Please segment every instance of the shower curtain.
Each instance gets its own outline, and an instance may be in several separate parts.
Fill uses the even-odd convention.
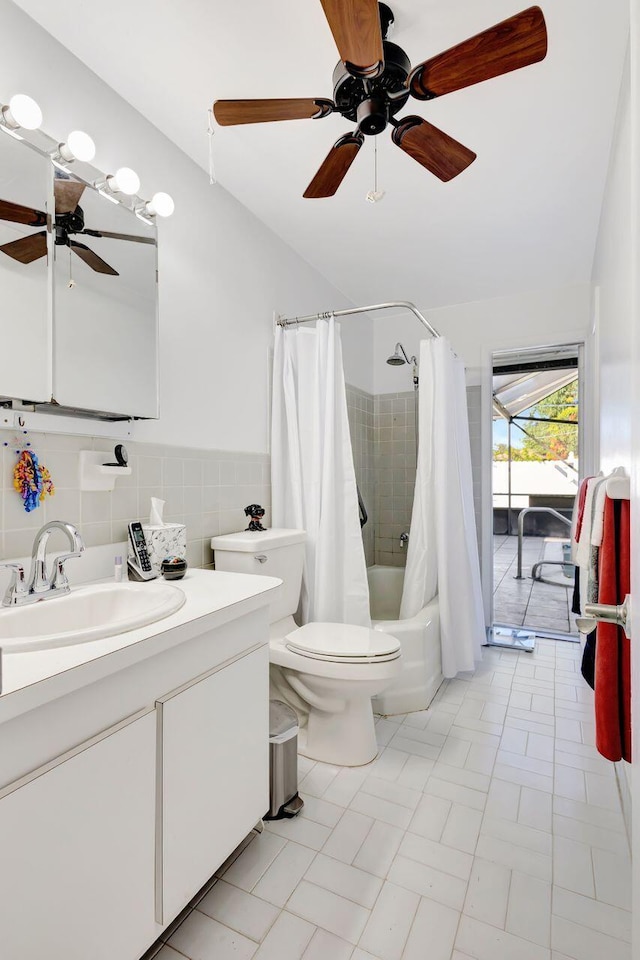
[[[317,320],[316,327],[277,328],[274,357],[272,421],[272,514],[274,527],[303,528],[307,533],[301,604],[302,622],[325,621],[370,626],[369,597],[365,559],[359,519],[358,500],[348,419],[339,327],[332,318]]]
[[[463,363],[455,357],[447,340],[442,337],[421,342],[420,357],[419,428],[418,466],[400,618],[414,617],[438,592],[439,600],[443,672],[445,677],[453,677],[460,671],[471,671],[479,659],[485,634],[479,563],[473,507],[473,492],[464,371]]]

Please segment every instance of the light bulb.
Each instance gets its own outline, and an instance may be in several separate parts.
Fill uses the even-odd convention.
[[[174,211],[175,205],[171,196],[165,192],[156,192],[151,199],[146,205],[146,211],[150,216],[170,217]]]
[[[107,185],[110,190],[114,192],[120,192],[127,195],[132,195],[136,194],[140,187],[140,181],[138,175],[131,168],[123,167],[118,169],[115,175],[107,177]]]
[[[59,154],[66,161],[71,162],[74,160],[89,162],[94,158],[96,150],[94,142],[89,135],[79,130],[75,130],[70,133],[65,144],[59,145]]]
[[[24,94],[16,94],[10,100],[8,105],[2,108],[2,116],[6,125],[13,129],[23,128],[29,130],[34,130],[39,128],[42,123],[43,118],[41,109],[35,101],[30,97]]]

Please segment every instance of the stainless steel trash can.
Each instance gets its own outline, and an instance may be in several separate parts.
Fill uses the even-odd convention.
[[[282,701],[270,700],[269,734],[270,776],[270,808],[264,819],[270,820],[295,817],[304,805],[298,794],[297,775],[297,748],[298,720],[294,710]]]

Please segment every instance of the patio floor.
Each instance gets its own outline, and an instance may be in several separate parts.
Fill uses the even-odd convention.
[[[494,536],[494,622],[511,626],[567,634],[578,637],[575,618],[571,611],[573,579],[565,578],[559,565],[542,568],[543,576],[566,583],[566,586],[548,584],[532,580],[531,571],[533,564],[542,559],[561,560],[563,538],[523,537],[522,580],[516,580],[518,536]]]

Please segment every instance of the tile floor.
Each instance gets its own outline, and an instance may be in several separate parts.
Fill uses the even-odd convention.
[[[548,632],[566,633],[578,637],[574,616],[571,612],[573,580],[566,580],[567,587],[542,583],[531,579],[532,565],[541,559],[562,560],[561,543],[566,542],[559,538],[523,537],[523,569],[524,580],[516,580],[518,537],[501,535],[494,538],[494,622],[519,627],[523,626]],[[562,568],[549,566],[541,570],[543,576],[563,581]]]
[[[376,721],[381,752],[373,764],[353,770],[300,759],[301,787],[306,806],[298,820],[273,822],[247,844],[235,861],[221,869],[219,878],[157,953],[158,960],[469,960],[630,960],[630,870],[628,846],[613,767],[593,749],[592,694],[579,675],[579,645],[540,639],[533,654],[487,647],[476,675],[464,675],[443,685],[429,711]]]

